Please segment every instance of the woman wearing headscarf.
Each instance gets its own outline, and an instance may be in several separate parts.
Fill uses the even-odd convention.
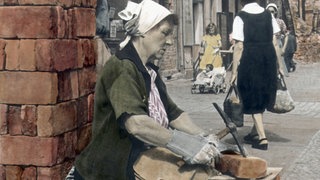
[[[183,157],[187,164],[210,164],[219,154],[214,142],[216,137],[211,135],[204,138],[206,132],[194,124],[186,113],[181,110],[171,99],[167,93],[166,87],[158,73],[158,67],[153,64],[154,59],[161,59],[167,47],[172,44],[173,29],[177,22],[177,17],[164,7],[151,0],[145,0],[138,4],[129,1],[126,8],[118,14],[125,21],[126,39],[120,45],[120,49],[104,66],[96,85],[95,96],[94,117],[92,127],[92,138],[89,144],[76,159],[75,166],[69,175],[69,179],[135,179],[133,165],[142,152],[153,147],[163,147]]]
[[[241,0],[243,8],[237,15],[234,20],[233,27],[233,38],[236,42],[235,47],[237,58],[234,58],[239,62],[234,62],[234,65],[239,64],[238,68],[233,68],[234,72],[233,71],[232,81],[237,80],[237,85],[243,104],[243,113],[252,115],[254,125],[252,128],[250,133],[244,137],[245,141],[251,142],[253,148],[264,150],[268,150],[268,143],[263,124],[263,114],[266,109],[273,106],[275,100],[277,85],[277,71],[282,72],[277,68],[277,63],[279,64],[273,42],[273,35],[280,31],[279,27],[276,21],[269,11],[258,5],[255,0]]]

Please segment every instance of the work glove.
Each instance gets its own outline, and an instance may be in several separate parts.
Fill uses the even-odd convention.
[[[199,135],[191,135],[177,130],[173,130],[172,135],[172,139],[166,144],[167,148],[173,152],[179,155],[181,155],[185,162],[189,164],[204,164],[209,165],[213,163],[214,163],[215,159],[219,157],[220,156],[220,152],[216,147],[216,146],[218,139],[213,138],[213,136],[208,137],[204,137]]]

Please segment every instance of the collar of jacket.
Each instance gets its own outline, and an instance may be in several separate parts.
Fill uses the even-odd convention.
[[[146,88],[146,89],[149,94],[151,87],[151,78],[145,67],[142,62],[136,50],[131,41],[121,50],[116,52],[116,57],[121,60],[125,60],[123,59],[129,60],[134,63],[140,72],[142,72],[142,74],[145,80]],[[156,83],[156,85],[159,80],[159,75],[158,73],[159,67],[158,67],[152,63],[147,63],[146,65],[153,69],[157,74]]]

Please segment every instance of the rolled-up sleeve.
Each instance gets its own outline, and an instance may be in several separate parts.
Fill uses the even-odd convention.
[[[243,41],[244,39],[244,31],[243,33],[244,24],[242,20],[239,16],[236,16],[234,20],[233,25],[232,37],[234,40]]]

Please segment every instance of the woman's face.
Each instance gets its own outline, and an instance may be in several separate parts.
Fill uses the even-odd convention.
[[[208,33],[212,35],[213,34],[216,32],[216,26],[212,24],[213,25],[211,25],[207,28],[209,29]]]
[[[161,59],[163,56],[168,46],[172,45],[173,41],[173,26],[169,23],[165,21],[159,25],[159,26],[152,29],[146,33],[143,42],[144,47],[146,51],[150,56],[149,57],[153,56],[157,59]]]

